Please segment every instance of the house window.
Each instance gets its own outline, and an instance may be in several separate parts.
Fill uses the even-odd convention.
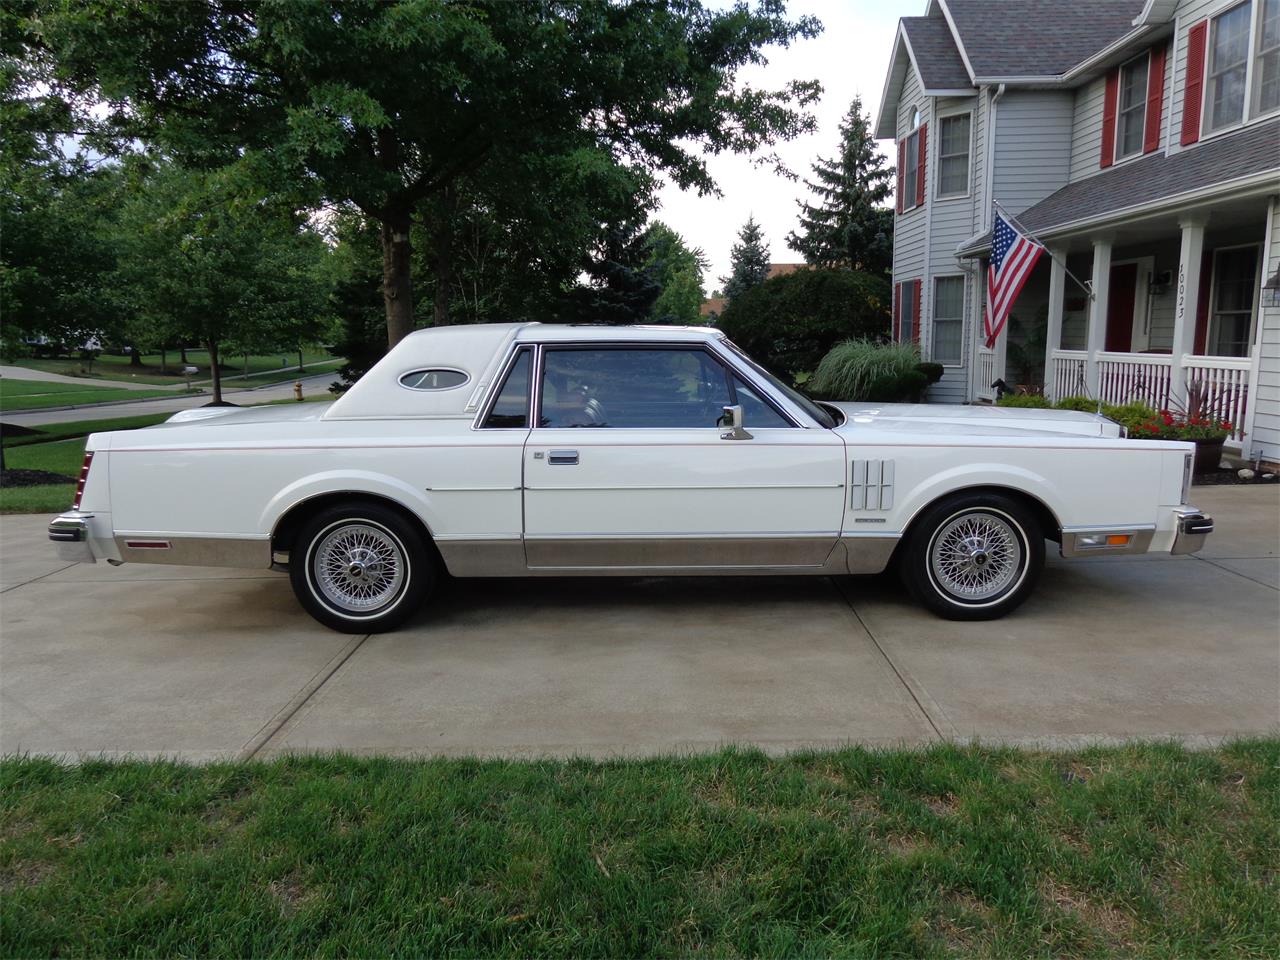
[[[1249,355],[1257,288],[1258,246],[1251,245],[1217,250],[1214,255],[1212,310],[1208,346],[1211,355],[1244,357]]]
[[[958,365],[963,361],[961,356],[964,301],[964,278],[960,276],[936,277],[933,305],[933,329],[931,341],[931,357],[934,362],[946,365]]]
[[[1280,108],[1280,0],[1264,0],[1258,32],[1257,57],[1254,68],[1255,82],[1254,112],[1261,114]]]
[[[911,125],[911,132],[905,140],[903,151],[902,190],[902,210],[906,211],[918,206],[920,200],[918,188],[919,174],[919,155],[921,115],[919,109],[915,108],[912,112]]]
[[[1141,153],[1143,149],[1149,67],[1149,54],[1145,53],[1123,65],[1120,71],[1118,110],[1118,133],[1116,149],[1116,160]]]
[[[966,113],[940,118],[938,193],[940,197],[965,196],[968,192],[969,182],[970,134],[971,114]]]
[[[1239,123],[1243,120],[1249,55],[1252,0],[1248,1],[1214,18],[1211,23],[1207,93],[1207,131],[1212,132]]]

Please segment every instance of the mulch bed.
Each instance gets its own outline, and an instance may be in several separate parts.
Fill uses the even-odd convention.
[[[7,469],[0,472],[0,488],[6,488],[25,487],[52,484],[67,484],[76,482],[76,478],[41,470],[19,469]]]
[[[1255,485],[1276,484],[1278,480],[1276,474],[1269,474],[1264,470],[1255,472],[1255,476],[1249,479],[1243,479],[1238,476],[1238,468],[1233,469],[1220,469],[1200,474],[1196,474],[1193,479],[1193,486],[1214,485]],[[1265,479],[1265,475],[1270,475],[1271,479]]]

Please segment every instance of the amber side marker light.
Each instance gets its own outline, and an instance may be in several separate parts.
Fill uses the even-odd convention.
[[[85,453],[84,459],[82,465],[77,481],[74,497],[71,510],[79,510],[94,454],[90,451]]]
[[[1079,537],[1078,547],[1089,548],[1122,547],[1129,545],[1132,540],[1132,535],[1112,534],[1098,534]]]

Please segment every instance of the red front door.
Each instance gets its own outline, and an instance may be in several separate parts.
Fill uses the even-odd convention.
[[[1105,350],[1109,352],[1130,352],[1132,344],[1132,334],[1136,297],[1137,264],[1125,264],[1111,267],[1110,286],[1106,323]]]

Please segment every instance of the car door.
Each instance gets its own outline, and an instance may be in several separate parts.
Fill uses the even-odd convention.
[[[537,415],[524,452],[525,558],[531,570],[597,571],[732,571],[737,569],[822,567],[839,538],[843,512],[843,441],[830,430],[798,424],[746,373],[732,370],[703,344],[546,344],[541,348],[535,400]],[[736,402],[745,408],[744,426],[751,439],[725,439],[729,431],[719,423],[725,406]]]

